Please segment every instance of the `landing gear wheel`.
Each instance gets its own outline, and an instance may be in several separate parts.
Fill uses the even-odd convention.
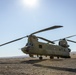
[[[59,59],[59,56],[56,58]]]
[[[39,57],[40,60],[42,60],[42,57]]]
[[[50,56],[50,59],[54,59],[54,57],[52,56]]]

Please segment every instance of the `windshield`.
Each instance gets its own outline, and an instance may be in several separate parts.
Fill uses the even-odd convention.
[[[27,43],[26,46],[33,46],[33,44],[31,43]]]

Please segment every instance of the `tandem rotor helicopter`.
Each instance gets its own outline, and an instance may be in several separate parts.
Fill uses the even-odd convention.
[[[70,38],[76,36],[76,35],[69,36],[62,39],[58,39],[58,40],[51,41],[45,38],[36,36],[34,34],[49,30],[53,30],[54,29],[63,27],[64,26],[56,25],[54,26],[40,30],[30,34],[30,35],[25,36],[11,41],[5,43],[0,45],[1,46],[3,46],[14,42],[18,41],[27,37],[28,39],[28,41],[26,45],[22,48],[21,49],[23,53],[28,54],[29,54],[30,57],[34,57],[32,56],[37,55],[37,58],[38,56],[40,60],[44,58],[41,56],[49,56],[51,60],[52,59],[55,57],[59,58],[57,59],[62,58],[70,58],[70,55],[71,49],[70,49],[68,44],[67,41],[71,42],[76,43],[75,41],[69,40],[66,38]],[[39,42],[38,39],[41,39],[47,42],[48,43]],[[55,41],[59,41],[59,44],[57,45],[55,45]]]

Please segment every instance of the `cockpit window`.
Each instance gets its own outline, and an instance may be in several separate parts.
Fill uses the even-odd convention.
[[[33,44],[31,43],[27,43],[26,46],[33,46]]]

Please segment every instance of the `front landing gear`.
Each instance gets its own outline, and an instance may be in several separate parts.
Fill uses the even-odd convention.
[[[57,56],[57,59],[59,59],[59,56]]]
[[[50,59],[54,59],[54,57],[52,56],[50,56]]]
[[[44,58],[40,57],[38,58],[41,60]]]

